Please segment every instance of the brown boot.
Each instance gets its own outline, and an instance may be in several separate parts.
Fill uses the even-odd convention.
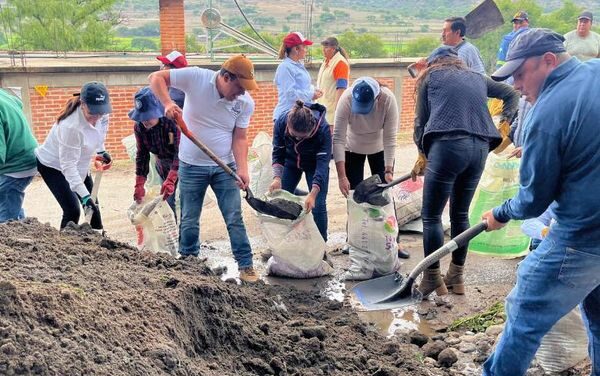
[[[465,293],[464,280],[463,274],[464,270],[464,266],[460,266],[453,263],[450,263],[448,271],[444,278],[445,286],[455,294],[462,295]]]
[[[426,297],[434,291],[435,291],[438,296],[445,295],[449,292],[448,291],[441,276],[440,267],[433,269],[426,269],[423,273],[421,281],[417,289],[422,293],[423,297]]]

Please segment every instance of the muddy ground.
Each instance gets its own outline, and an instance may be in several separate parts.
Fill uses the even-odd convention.
[[[429,371],[418,361],[416,345],[408,345],[405,335],[384,339],[340,302],[332,301],[318,293],[311,293],[262,283],[241,286],[223,281],[203,262],[195,258],[176,260],[168,256],[140,252],[124,244],[103,238],[92,232],[69,230],[61,234],[56,229],[33,220],[0,226],[0,374],[69,374],[144,375],[166,373],[178,375],[288,374],[307,375],[329,374],[348,375],[444,375],[444,370]]]
[[[40,178],[36,178],[27,190],[25,208],[27,215],[40,220],[0,225],[0,374],[84,374],[129,375],[166,374],[190,375],[285,374],[312,375],[475,375],[480,373],[480,364],[458,362],[450,369],[439,366],[411,341],[415,329],[431,338],[444,339],[448,325],[458,318],[483,311],[506,296],[514,283],[516,260],[501,260],[470,254],[466,266],[467,295],[452,295],[402,310],[358,313],[346,294],[353,284],[340,282],[338,278],[348,266],[348,257],[338,251],[345,239],[346,204],[337,187],[337,178],[333,167],[328,200],[329,230],[328,252],[336,271],[332,277],[307,280],[293,280],[263,276],[259,284],[250,286],[231,283],[237,275],[223,221],[216,205],[205,206],[201,223],[202,255],[207,261],[195,259],[176,260],[167,256],[138,252],[134,247],[136,235],[125,214],[133,193],[133,164],[119,164],[105,174],[99,194],[104,222],[110,240],[102,239],[95,234],[72,230],[59,234],[60,208]],[[265,266],[261,253],[266,247],[256,218],[247,205],[243,204],[245,221],[254,251],[255,266],[264,274]],[[401,265],[406,273],[422,259],[422,237],[418,234],[401,234],[401,242],[413,255]],[[415,154],[414,147],[405,146],[398,149],[396,175],[409,170]],[[572,375],[586,374],[575,370]],[[448,259],[441,263],[445,270]]]

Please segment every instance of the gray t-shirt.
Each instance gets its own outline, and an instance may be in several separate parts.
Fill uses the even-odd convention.
[[[582,61],[586,61],[591,59],[600,57],[600,34],[591,31],[587,37],[583,38],[578,35],[576,30],[573,30],[564,35],[565,39],[564,45],[570,55],[575,56]]]

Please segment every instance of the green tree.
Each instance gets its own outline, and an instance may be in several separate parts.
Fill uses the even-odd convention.
[[[402,56],[413,57],[423,57],[428,56],[431,52],[433,50],[441,44],[439,38],[431,37],[420,37],[403,44],[401,50]]]
[[[113,6],[117,0],[7,0],[5,5],[0,11],[0,17],[3,21],[4,29],[9,29],[19,47],[37,50],[67,51],[76,50],[98,50],[105,49],[110,45],[113,34],[112,28],[119,23],[119,16],[113,12]]]
[[[138,37],[136,37],[131,39],[131,47],[136,50],[145,51],[157,51],[158,49],[157,43],[155,43],[152,39],[148,38]]]
[[[380,37],[374,34],[367,33],[359,34],[352,31],[347,31],[337,37],[341,46],[345,48],[352,57],[357,58],[372,58],[385,57],[386,55],[384,44]]]

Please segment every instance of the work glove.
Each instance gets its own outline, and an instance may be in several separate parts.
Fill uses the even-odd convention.
[[[501,120],[497,128],[500,134],[503,139],[509,135],[510,131],[510,124],[505,120]]]
[[[413,181],[416,181],[418,175],[419,176],[423,176],[426,168],[427,162],[426,156],[422,153],[419,153],[418,159],[417,160],[411,172],[411,177]]]
[[[167,178],[163,183],[160,192],[163,196],[164,201],[165,200],[175,192],[175,185],[177,181],[178,177],[178,172],[175,170],[171,170],[168,174]]]
[[[108,170],[112,165],[112,158],[108,152],[106,151],[101,151],[103,152],[98,152],[96,156],[95,161],[100,163],[96,163],[96,169]]]
[[[507,136],[505,137],[503,137],[502,142],[492,151],[496,154],[499,154],[505,150],[512,142],[512,140]]]
[[[139,204],[141,203],[145,195],[145,190],[144,186],[146,181],[146,177],[142,176],[136,176],[136,181],[134,191],[134,201]]]
[[[86,214],[91,210],[93,214],[98,214],[99,210],[97,206],[94,202],[94,200],[92,200],[90,195],[86,195],[80,199],[82,205],[84,210],[85,215]]]

